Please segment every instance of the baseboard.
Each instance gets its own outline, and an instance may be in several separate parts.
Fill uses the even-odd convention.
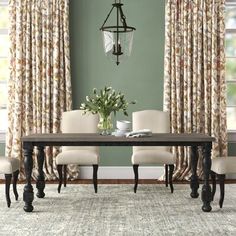
[[[98,171],[98,179],[133,179],[134,177],[133,170],[132,166],[99,166]],[[139,169],[139,179],[157,179],[161,176],[162,176],[164,172],[164,168],[163,167],[159,167],[153,166],[154,167],[144,166],[140,166]],[[93,170],[92,166],[80,166],[80,173],[79,178],[82,179],[92,179],[93,174]],[[0,175],[0,179],[4,179],[4,175]]]
[[[117,167],[109,166],[100,166],[98,170],[98,178],[101,179],[133,179],[134,177],[133,171],[132,167],[121,166]],[[157,179],[164,174],[164,168],[162,167],[154,167],[140,166],[139,169],[139,179]],[[91,179],[92,177],[92,167],[86,166],[81,166],[80,169],[80,179]],[[236,174],[230,174],[226,175],[226,179],[230,179],[232,180],[236,179]],[[5,179],[4,175],[0,173],[0,179]]]
[[[134,179],[133,169],[132,166],[99,166],[98,171],[98,179]],[[139,169],[139,179],[157,179],[163,175],[164,173],[164,167],[160,167],[154,166],[153,167],[149,166],[140,166]],[[92,166],[80,166],[80,173],[79,178],[82,179],[92,179],[93,174],[93,170]],[[4,175],[0,175],[0,179],[5,179]]]
[[[133,170],[132,166],[100,166],[98,170],[98,179],[133,179],[134,177]],[[139,179],[157,179],[163,175],[164,173],[164,167],[160,166],[140,166],[139,169]],[[91,179],[92,177],[92,167],[88,166],[81,166],[80,169],[80,174],[79,178],[82,179]],[[227,174],[225,179],[229,179],[233,180],[236,179],[236,174]]]
[[[98,170],[98,179],[133,179],[134,177],[133,170],[132,166],[100,166]],[[155,167],[145,166],[140,166],[139,169],[139,179],[157,179],[163,175],[164,173],[164,169],[163,167],[159,167],[153,166]],[[82,179],[91,179],[92,177],[92,167],[86,166],[81,166],[80,169],[80,174],[79,178]]]

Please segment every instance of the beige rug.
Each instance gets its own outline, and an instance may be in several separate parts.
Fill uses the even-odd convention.
[[[23,206],[22,195],[23,185],[19,185],[20,200],[15,202],[12,195],[12,204],[10,210],[6,206],[4,191],[4,185],[0,185],[0,235],[13,235],[17,236],[24,235],[46,235],[99,235],[97,236],[116,235],[138,236],[145,235],[208,235],[236,235],[236,185],[227,185],[224,206],[221,210],[218,205],[219,193],[217,190],[215,202],[212,205],[213,209],[211,213],[204,213],[201,209],[202,204],[200,198],[196,199],[191,199],[189,195],[190,192],[189,185],[175,185],[175,190],[173,195],[164,185],[139,185],[137,193],[133,194],[133,185],[99,185],[97,194],[94,193],[92,185],[72,185],[62,188],[62,193],[58,194],[56,185],[47,185],[45,190],[46,196],[43,200],[35,197],[34,206],[34,212],[30,213],[25,213],[22,208]]]

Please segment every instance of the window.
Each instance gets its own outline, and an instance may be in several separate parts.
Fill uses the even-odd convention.
[[[226,72],[227,94],[227,126],[229,131],[236,131],[236,0],[227,0],[226,3],[226,13],[225,18],[226,34],[225,38],[226,66]]]
[[[9,75],[8,55],[9,53],[9,46],[8,25],[8,0],[0,0],[0,141],[2,141],[2,134],[6,132],[7,124],[7,83]]]

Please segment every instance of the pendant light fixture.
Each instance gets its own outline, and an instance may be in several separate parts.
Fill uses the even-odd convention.
[[[99,29],[102,31],[103,39],[104,50],[106,55],[107,56],[112,60],[116,62],[117,66],[124,59],[131,55],[133,39],[133,35],[135,28],[130,26],[127,26],[126,19],[126,18],[123,12],[122,7],[123,5],[120,0],[115,0],[115,1],[112,5],[112,7],[105,20],[101,28]],[[110,17],[109,21],[113,21],[110,26],[105,26],[108,20]],[[115,18],[112,18],[112,14],[113,10],[116,12],[116,16],[114,13],[113,16]]]

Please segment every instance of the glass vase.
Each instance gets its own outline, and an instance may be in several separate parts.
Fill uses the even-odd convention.
[[[111,114],[107,116],[103,114],[100,114],[99,112],[99,118],[98,129],[100,130],[100,134],[103,135],[110,135],[111,133],[111,131],[113,127],[112,121]]]

